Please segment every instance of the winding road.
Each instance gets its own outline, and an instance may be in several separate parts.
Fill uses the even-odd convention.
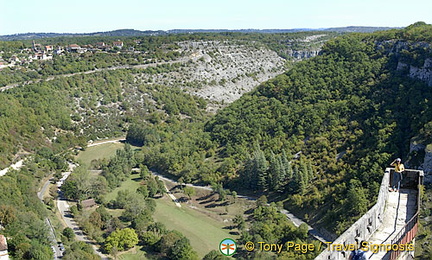
[[[102,253],[95,242],[87,237],[83,232],[79,226],[74,219],[70,211],[70,206],[63,194],[60,190],[60,188],[76,166],[75,164],[69,163],[69,172],[62,172],[62,178],[57,182],[58,192],[59,195],[57,201],[57,207],[63,220],[66,225],[74,231],[77,240],[82,241],[92,246],[94,253],[101,257],[101,259],[106,260],[111,259],[106,255]],[[107,143],[106,142],[102,142],[97,144]],[[109,143],[114,140],[110,140]],[[116,141],[119,142],[119,140]]]

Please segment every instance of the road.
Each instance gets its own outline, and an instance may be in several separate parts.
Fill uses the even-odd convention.
[[[63,220],[67,226],[73,230],[76,236],[76,240],[82,241],[92,246],[95,253],[101,257],[101,259],[106,260],[111,259],[101,252],[94,241],[90,239],[85,235],[76,222],[73,217],[70,211],[70,206],[68,202],[65,198],[63,194],[60,190],[60,188],[64,183],[64,182],[69,176],[72,172],[76,165],[69,163],[69,172],[62,172],[62,178],[57,182],[57,186],[59,189],[58,193],[59,195],[57,201],[57,207]]]
[[[91,147],[103,144],[110,143],[116,143],[123,142],[127,139],[124,139],[124,137],[122,137],[118,138],[104,141],[98,141],[88,144],[87,147]]]
[[[55,231],[48,217],[44,219],[47,226],[48,226],[50,231],[49,238],[51,242],[52,246],[51,247],[54,253],[54,259],[58,259],[62,258],[63,254],[63,253],[58,246],[57,241],[56,234],[55,236]],[[41,189],[37,194],[38,198],[40,199],[42,203],[44,203],[43,199],[47,189],[48,189],[50,182],[49,178],[44,184]]]

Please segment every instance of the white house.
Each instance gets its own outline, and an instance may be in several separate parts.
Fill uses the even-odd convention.
[[[121,41],[114,41],[113,44],[114,47],[117,47],[121,49],[123,46],[123,42]]]

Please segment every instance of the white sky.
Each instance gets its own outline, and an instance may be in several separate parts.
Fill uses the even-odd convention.
[[[0,35],[33,32],[79,33],[84,32],[96,32],[120,29],[153,30],[186,29],[267,29],[320,28],[354,26],[375,26],[404,27],[418,21],[432,24],[432,0],[413,0],[409,1],[393,0],[262,0],[131,0],[75,0],[71,1],[57,0],[0,0]]]

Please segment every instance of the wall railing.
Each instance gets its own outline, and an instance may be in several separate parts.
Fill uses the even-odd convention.
[[[388,189],[392,177],[393,168],[386,168],[381,184],[377,200],[374,206],[341,235],[332,244],[345,245],[356,244],[363,240],[367,241],[372,235],[381,225],[383,223],[385,206],[389,195]],[[407,186],[403,188],[412,188],[417,190],[417,198],[416,213],[399,232],[392,243],[399,244],[410,243],[417,233],[418,221],[418,214],[420,207],[420,186],[423,182],[423,171],[413,170],[406,169],[404,184]],[[341,260],[348,259],[351,252],[347,251],[340,251],[324,249],[324,251],[314,259],[323,260]],[[401,251],[390,251],[385,258],[388,259],[396,259],[399,255]],[[390,258],[394,256],[396,258]]]

